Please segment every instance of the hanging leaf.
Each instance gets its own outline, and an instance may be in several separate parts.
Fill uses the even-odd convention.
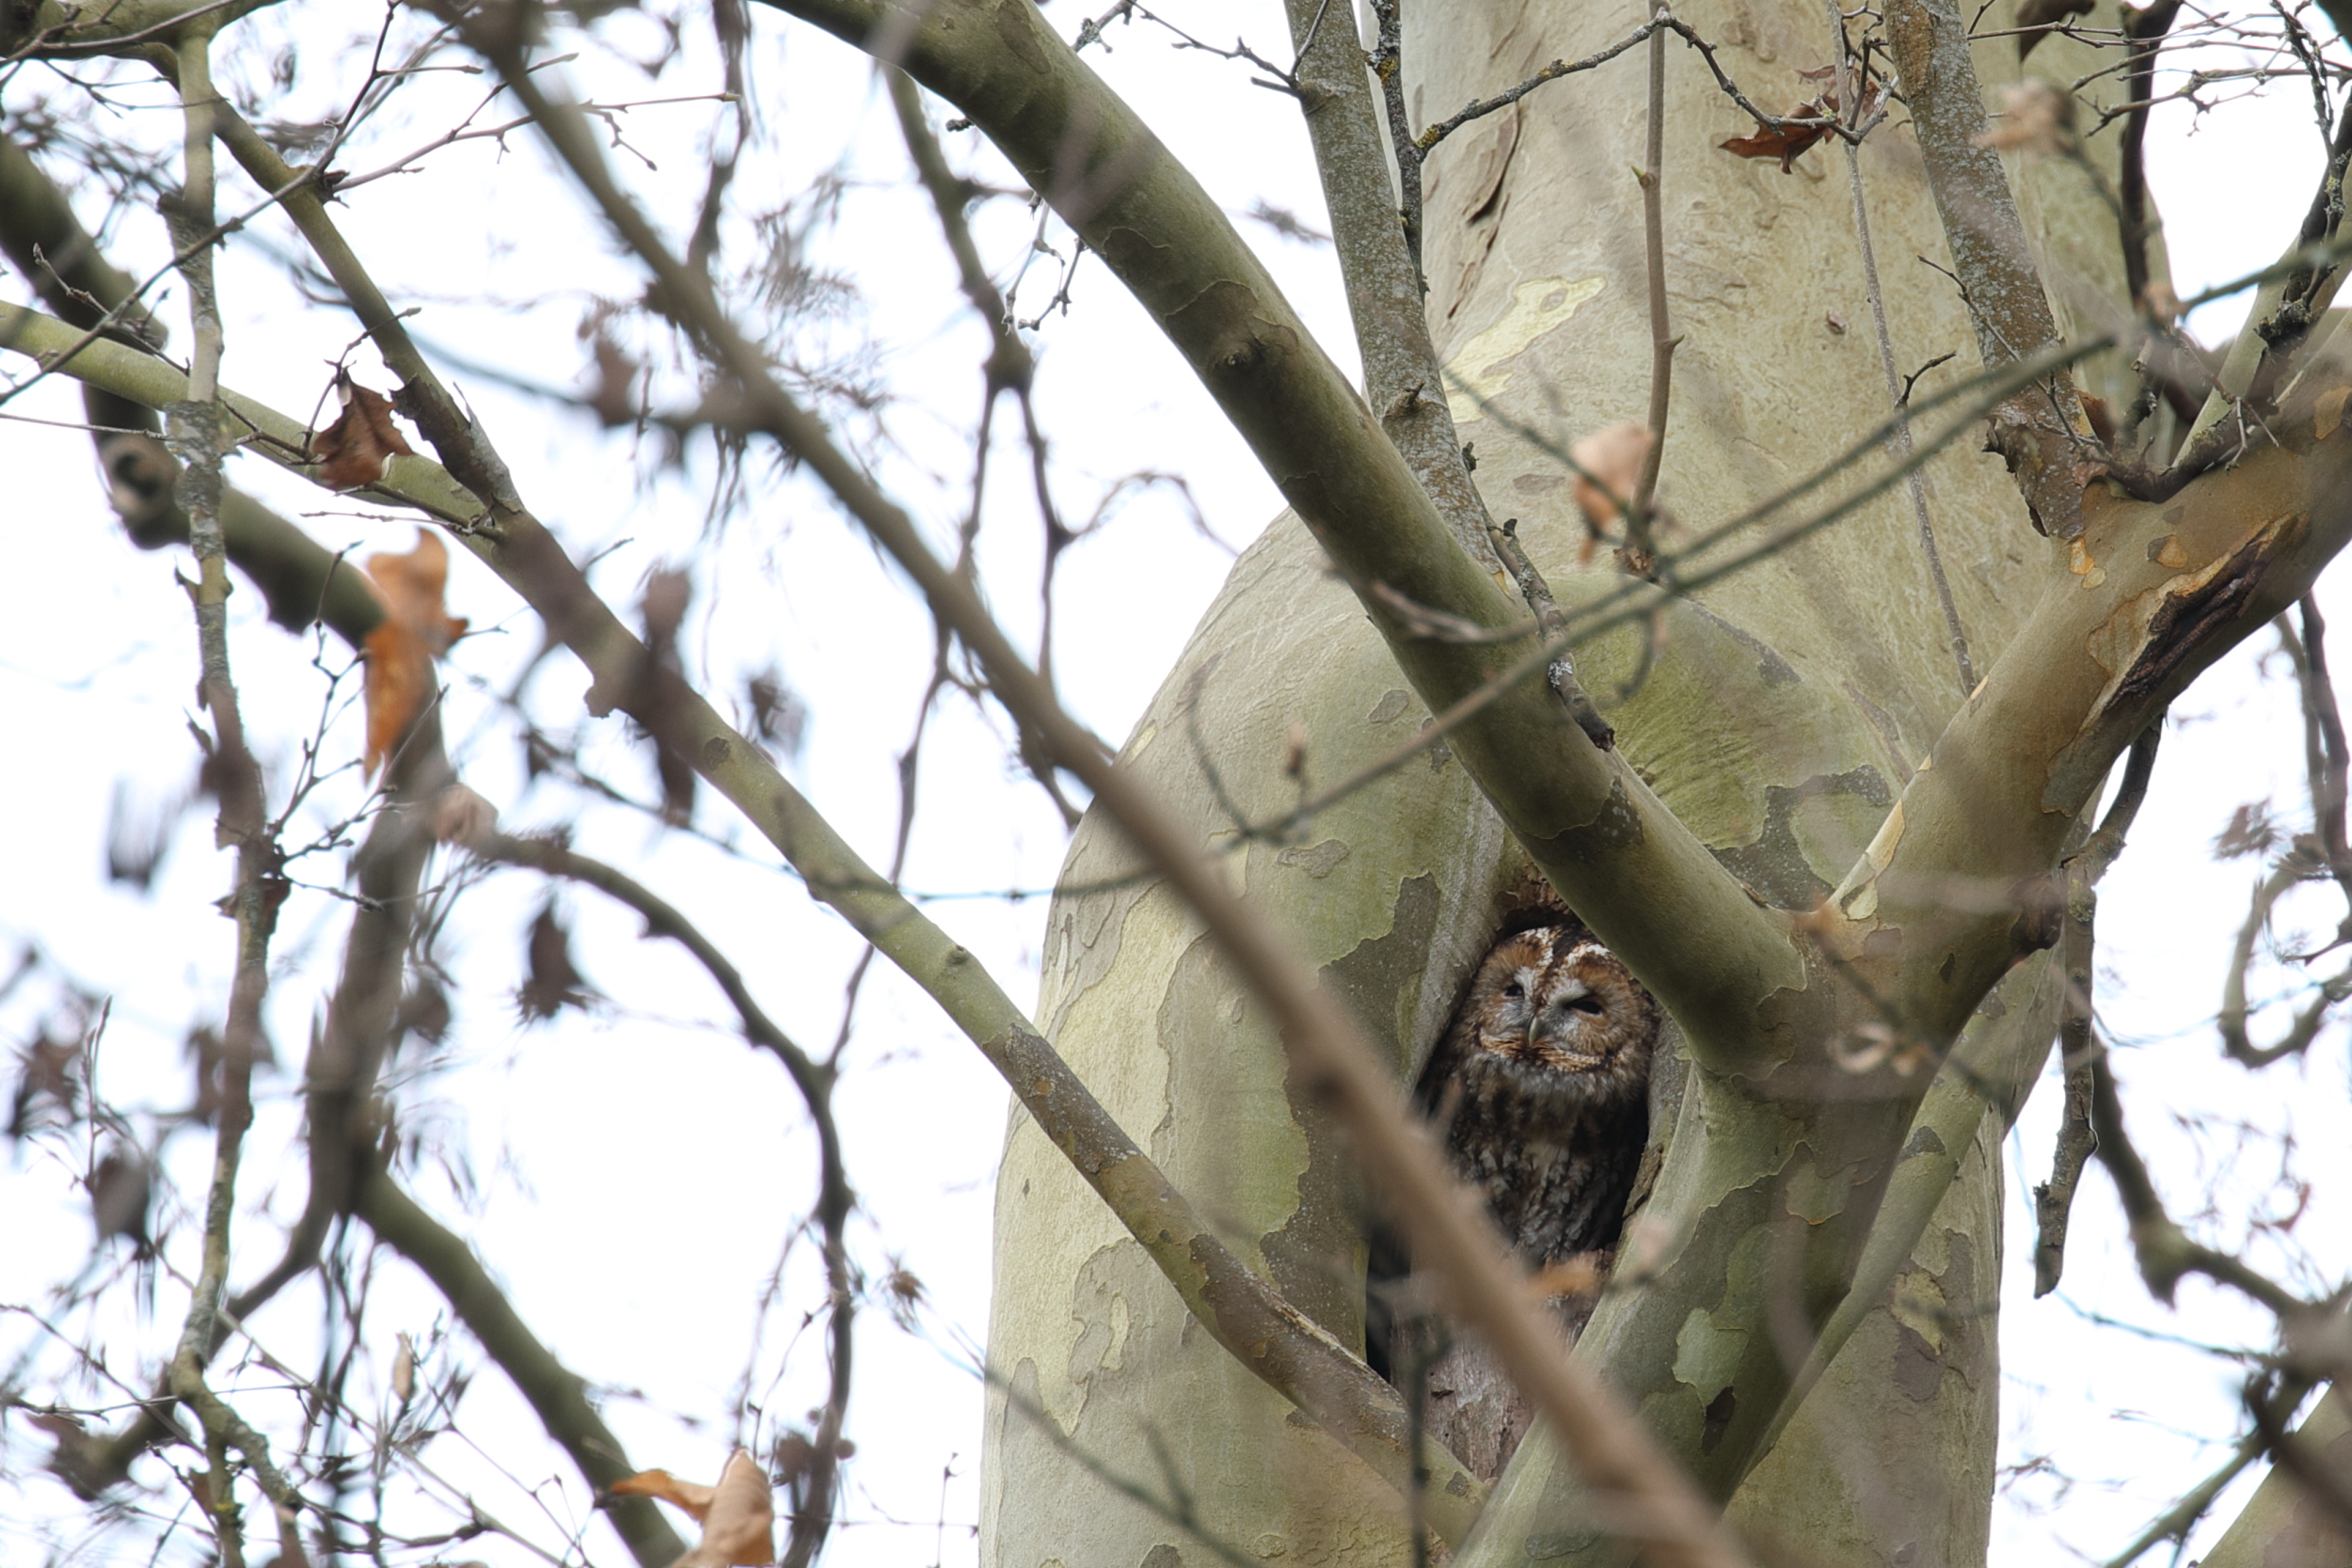
[[[390,399],[353,382],[346,372],[338,368],[334,386],[342,409],[335,422],[310,438],[310,456],[318,464],[317,478],[338,490],[375,483],[385,476],[391,456],[412,454],[414,451],[392,423]]]
[[[528,977],[516,995],[524,1021],[536,1022],[552,1018],[566,1006],[584,1008],[593,996],[569,956],[567,931],[558,920],[552,904],[543,907],[532,925],[527,941]]]
[[[87,1182],[96,1234],[101,1244],[117,1234],[132,1239],[136,1257],[144,1259],[151,1255],[152,1243],[149,1217],[153,1196],[152,1167],[143,1153],[125,1145],[111,1149],[100,1162]]]
[[[1760,126],[1754,135],[1727,139],[1720,144],[1723,150],[1750,159],[1777,158],[1784,173],[1791,172],[1794,160],[1829,134],[1829,125],[1824,121],[1817,127],[1798,125]]]
[[[377,554],[366,562],[365,574],[386,611],[385,618],[364,640],[367,667],[365,689],[367,722],[365,770],[371,777],[410,727],[436,688],[434,662],[468,628],[468,620],[447,616],[443,601],[448,566],[448,550],[437,534],[421,528],[416,546],[405,555]]]
[[[414,1396],[417,1355],[413,1341],[406,1332],[397,1334],[397,1353],[390,1375],[390,1387],[400,1406],[404,1408],[409,1404]]]
[[[604,427],[612,428],[632,424],[640,414],[636,388],[645,367],[628,356],[600,326],[593,336],[594,372],[593,384],[585,401]]]
[[[1654,438],[1645,422],[1629,419],[1581,437],[1571,446],[1570,456],[1578,468],[1571,492],[1589,527],[1597,532],[1620,516],[1621,503],[1632,498]]]
[[[497,832],[498,810],[484,798],[461,783],[452,783],[436,795],[429,809],[429,822],[437,841],[469,847],[480,847]]]
[[[787,682],[780,669],[772,663],[766,671],[748,679],[746,694],[757,737],[776,747],[789,760],[799,759],[807,715],[806,704]]]
[[[704,1527],[700,1543],[675,1560],[671,1568],[766,1568],[774,1563],[772,1496],[768,1478],[748,1451],[738,1449],[731,1455],[716,1487],[680,1481],[666,1470],[648,1470],[623,1479],[607,1489],[610,1496],[654,1497],[676,1506]]]
[[[24,1046],[20,1056],[20,1072],[8,1130],[10,1139],[20,1139],[51,1120],[54,1113],[69,1125],[78,1117],[81,1062],[81,1047],[77,1032],[53,1036],[45,1023],[40,1037]]]

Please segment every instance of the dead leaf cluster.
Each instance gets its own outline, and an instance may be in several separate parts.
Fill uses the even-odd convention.
[[[1792,109],[1781,124],[1759,124],[1753,135],[1730,138],[1719,144],[1723,150],[1752,159],[1777,158],[1784,173],[1791,172],[1794,160],[1835,131],[1842,108],[1837,89],[1832,85]],[[1854,123],[1864,125],[1879,113],[1885,101],[1885,90],[1882,83],[1867,80]],[[1796,72],[1801,79],[1818,81],[1834,78],[1837,68],[1829,66]]]

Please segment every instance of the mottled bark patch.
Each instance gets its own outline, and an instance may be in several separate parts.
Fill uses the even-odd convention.
[[[1587,864],[1614,853],[1639,847],[1645,839],[1645,828],[1620,778],[1613,781],[1610,793],[1593,820],[1580,827],[1564,830],[1541,841],[1560,857]]]
[[[1895,795],[1879,769],[1866,763],[1843,773],[1816,775],[1794,787],[1769,785],[1765,793],[1765,824],[1754,843],[1713,850],[1718,861],[1773,907],[1788,910],[1812,910],[1830,895],[1833,885],[1816,872],[1806,859],[1795,831],[1795,816],[1800,806],[1809,800],[1838,795],[1851,796],[1881,811],[1892,807]]]

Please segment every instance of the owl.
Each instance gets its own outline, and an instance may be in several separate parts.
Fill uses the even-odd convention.
[[[1505,932],[1486,956],[1418,1082],[1415,1102],[1437,1127],[1454,1172],[1485,1193],[1488,1210],[1522,1263],[1532,1272],[1615,1243],[1647,1134],[1649,1077],[1663,1013],[1625,966],[1573,916],[1553,909],[1541,924]],[[1368,1356],[1383,1374],[1422,1394],[1429,1431],[1486,1481],[1498,1476],[1528,1429],[1533,1411],[1481,1342],[1456,1334],[1435,1307],[1435,1293],[1413,1275],[1399,1235],[1377,1226],[1372,1236],[1366,1318]],[[1554,1308],[1573,1334],[1595,1304],[1589,1295],[1555,1299]]]
[[[1421,1077],[1416,1099],[1423,1113],[1443,1129],[1446,1152],[1457,1174],[1484,1191],[1493,1216],[1523,1263],[1534,1270],[1614,1243],[1647,1132],[1647,1085],[1662,1015],[1652,998],[1618,958],[1573,917],[1504,936],[1487,955]]]

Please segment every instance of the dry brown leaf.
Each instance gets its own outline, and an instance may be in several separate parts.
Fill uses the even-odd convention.
[[[594,385],[584,400],[605,428],[614,428],[633,423],[640,412],[635,389],[645,367],[624,352],[600,326],[593,335]]]
[[[705,1520],[717,1489],[710,1486],[680,1481],[663,1468],[631,1474],[607,1488],[609,1495],[650,1497],[672,1503],[698,1522]]]
[[[2094,433],[2102,442],[2111,447],[2116,444],[2120,432],[2112,408],[2106,400],[2089,392],[2080,392],[2079,401]]]
[[[1633,496],[1654,438],[1644,420],[1628,420],[1580,438],[1569,451],[1577,469],[1571,494],[1590,527],[1597,531],[1619,518],[1622,501]]]
[[[405,1407],[412,1400],[415,1386],[416,1354],[413,1342],[407,1333],[402,1332],[397,1335],[398,1348],[390,1377],[391,1388],[401,1406]]]
[[[342,404],[342,413],[330,426],[311,436],[310,454],[318,466],[317,478],[341,490],[375,483],[383,478],[392,455],[413,454],[413,450],[391,422],[391,403],[388,397],[354,383],[345,372],[338,370],[334,388]]]
[[[702,1543],[679,1560],[676,1568],[764,1568],[774,1563],[772,1495],[768,1478],[749,1452],[739,1449],[731,1456],[713,1495],[704,1524]]]
[[[1730,138],[1719,144],[1722,149],[1747,159],[1777,158],[1784,173],[1791,172],[1794,159],[1822,139],[1830,131],[1830,122],[1824,118],[1817,128],[1810,126],[1761,126],[1751,135]]]
[[[1838,121],[1840,103],[1839,94],[1832,87],[1797,105],[1785,119],[1806,123],[1773,126],[1759,125],[1753,135],[1730,138],[1720,144],[1722,149],[1746,158],[1778,158],[1783,173],[1791,172],[1793,160],[1832,133]],[[1882,84],[1866,78],[1862,93],[1862,111],[1854,123],[1865,124],[1877,113],[1886,95]],[[1834,65],[1794,72],[1803,81],[1820,81],[1836,77],[1837,71]]]
[[[663,568],[649,576],[641,602],[645,636],[644,702],[650,710],[667,707],[673,682],[683,683],[683,664],[677,639],[693,593],[691,577],[682,570]],[[674,825],[683,826],[691,821],[698,779],[691,763],[670,744],[657,745],[657,767],[663,792],[663,816]]]
[[[701,1542],[674,1561],[672,1568],[766,1568],[774,1563],[772,1495],[768,1478],[749,1452],[739,1449],[730,1457],[716,1487],[683,1481],[664,1470],[650,1470],[628,1477],[608,1488],[608,1495],[644,1497],[671,1502],[704,1526]]]
[[[568,952],[568,933],[557,918],[552,904],[543,908],[532,924],[527,942],[528,976],[516,994],[519,1010],[527,1022],[553,1018],[565,1005],[583,1008],[592,998],[582,976],[577,970]]]
[[[367,635],[363,644],[367,658],[365,703],[367,718],[365,769],[371,776],[408,729],[435,688],[433,662],[467,629],[467,620],[448,616],[442,600],[448,567],[448,551],[437,534],[420,528],[417,546],[405,555],[379,554],[366,562],[365,574],[386,611],[385,619]]]
[[[153,1196],[152,1165],[141,1151],[121,1145],[108,1151],[87,1182],[99,1243],[118,1234],[131,1238],[137,1257],[144,1259],[151,1255],[152,1243],[149,1217]]]

